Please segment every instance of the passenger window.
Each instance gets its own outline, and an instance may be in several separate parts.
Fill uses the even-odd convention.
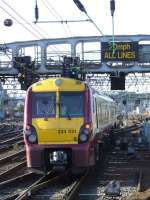
[[[98,115],[97,102],[95,97],[95,106],[96,110],[95,108],[96,112],[96,123],[98,129]]]
[[[94,102],[95,98],[93,98],[93,103],[92,101],[93,105],[93,113],[95,113],[95,100]]]

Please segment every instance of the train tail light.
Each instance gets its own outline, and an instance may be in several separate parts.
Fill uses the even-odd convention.
[[[78,141],[80,143],[86,143],[89,139],[90,129],[90,125],[88,124],[84,124],[86,125],[83,125],[80,129]]]
[[[30,144],[34,144],[37,143],[37,136],[35,128],[33,126],[29,126],[29,124],[24,132],[25,133],[25,137]]]

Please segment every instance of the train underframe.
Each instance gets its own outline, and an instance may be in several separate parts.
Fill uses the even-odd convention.
[[[93,141],[92,143],[68,145],[39,145],[33,144],[35,145],[26,146],[26,148],[27,166],[30,168],[35,169],[39,171],[46,172],[52,170],[60,171],[64,170],[68,168],[72,169],[74,171],[85,169],[85,168],[95,166],[96,162],[102,159],[102,156],[104,152],[107,148],[111,146],[107,144],[109,140],[109,138],[108,137],[105,141],[97,142]]]
[[[89,145],[91,144],[88,143],[86,144],[65,145],[33,145],[27,146],[26,152],[27,160],[27,165],[29,168],[33,168],[42,171],[48,171],[53,169],[56,170],[63,170],[67,168],[76,168],[74,169],[80,168],[84,168],[95,165],[95,148]]]

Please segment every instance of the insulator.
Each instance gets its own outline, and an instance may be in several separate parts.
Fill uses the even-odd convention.
[[[39,17],[39,10],[37,5],[37,1],[36,0],[35,11],[35,15],[36,23],[38,21]]]
[[[87,13],[82,3],[78,0],[73,0],[76,5],[79,9],[80,10],[83,12]]]
[[[115,1],[113,0],[111,0],[110,3],[111,16],[115,15],[114,14],[115,8]]]

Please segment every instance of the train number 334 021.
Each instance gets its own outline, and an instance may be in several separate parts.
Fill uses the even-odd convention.
[[[66,129],[62,129],[58,130],[59,135],[60,134],[71,133],[76,133],[76,131],[77,130],[73,129],[64,130]]]

